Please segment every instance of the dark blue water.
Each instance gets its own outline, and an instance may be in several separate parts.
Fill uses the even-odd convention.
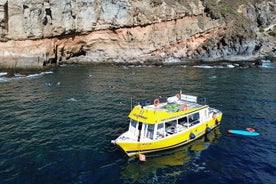
[[[198,68],[177,66],[167,67],[133,67],[99,66],[67,66],[56,69],[50,72],[32,76],[18,76],[9,80],[2,75],[0,86],[0,183],[77,183],[195,183],[272,183],[276,181],[276,67],[271,63],[271,67],[259,68]],[[176,94],[181,89],[184,93],[208,97],[208,104],[224,112],[221,126],[207,136],[202,137],[194,142],[176,149],[147,155],[147,163],[140,163],[135,159],[130,159],[118,148],[109,143],[127,129],[131,98],[136,102],[142,100],[152,100],[160,95],[164,98]],[[261,135],[256,137],[249,137],[227,134],[227,129],[244,129],[248,127],[254,127]]]

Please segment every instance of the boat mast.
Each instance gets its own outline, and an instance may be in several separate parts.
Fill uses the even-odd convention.
[[[133,107],[132,102],[132,96],[131,99],[131,111],[132,109],[132,105]]]

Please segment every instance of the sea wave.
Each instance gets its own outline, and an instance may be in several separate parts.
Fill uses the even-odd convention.
[[[192,67],[197,68],[204,68],[205,69],[214,68],[214,66],[204,65],[196,65]]]
[[[8,74],[7,72],[0,72],[0,76],[4,76]]]
[[[29,78],[34,78],[42,76],[47,74],[51,74],[54,72],[52,71],[46,71],[48,72],[43,72],[36,74],[32,74],[25,77]]]
[[[269,60],[263,60],[261,61],[262,63],[260,67],[263,68],[275,68],[275,63],[274,63]]]
[[[238,68],[246,68],[238,64],[223,64],[221,65],[196,65],[192,67],[197,68],[210,69],[219,68],[217,69],[224,68],[222,69],[229,68],[227,69]]]
[[[7,77],[5,76],[9,73],[7,72],[1,72],[0,75],[0,82],[7,82],[15,80],[23,79],[28,78],[35,78],[43,76],[48,74],[52,74],[54,72],[52,71],[48,71],[46,72],[42,72],[35,74],[26,75],[18,73],[16,73],[11,77]]]
[[[217,66],[203,65],[196,65],[192,67],[197,68],[209,69],[218,68],[234,68],[232,66],[234,65],[229,66],[231,65],[227,66],[229,65],[225,66]]]

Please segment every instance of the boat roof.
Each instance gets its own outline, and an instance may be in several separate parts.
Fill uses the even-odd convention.
[[[166,102],[159,103],[159,99],[155,99],[153,104],[145,105],[146,106],[138,105],[137,105],[133,108],[128,117],[136,121],[149,124],[156,124],[162,122],[166,122],[174,120],[193,112],[195,112],[208,107],[208,105],[201,105],[197,103],[197,97],[195,96],[181,94],[177,94],[176,96],[169,97]]]

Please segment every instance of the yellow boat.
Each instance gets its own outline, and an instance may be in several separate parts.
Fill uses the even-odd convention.
[[[139,104],[133,108],[128,117],[130,117],[129,130],[119,136],[116,140],[112,140],[111,142],[121,147],[128,156],[133,156],[142,153],[142,154],[174,148],[186,144],[196,139],[209,132],[220,124],[222,117],[222,113],[220,110],[212,108],[205,104],[206,99],[199,103],[200,99],[196,96],[194,96],[177,93],[176,95],[168,98],[166,102],[160,102],[159,99],[155,99],[153,103],[145,105]]]

